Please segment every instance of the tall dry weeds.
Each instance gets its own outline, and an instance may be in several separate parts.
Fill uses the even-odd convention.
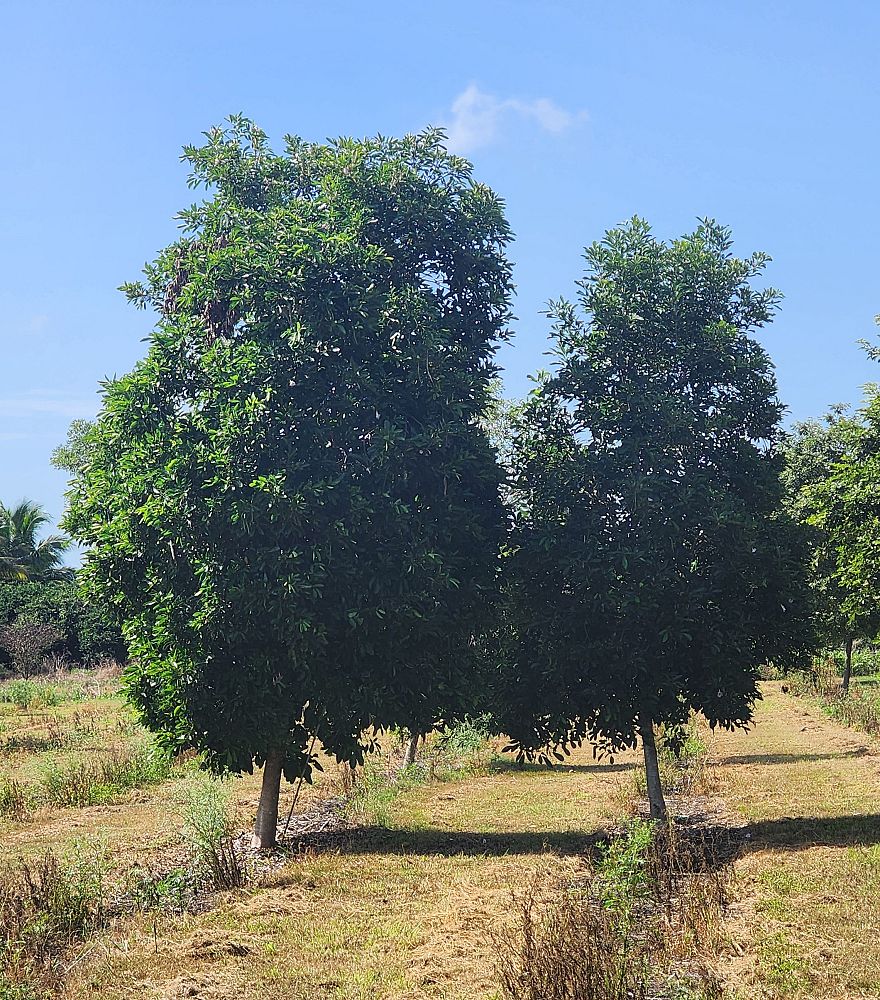
[[[686,996],[703,1000],[721,1000],[723,989],[710,961],[721,939],[731,871],[730,859],[709,833],[684,834],[672,827],[633,822],[628,825],[595,859],[586,861],[578,879],[540,878],[532,882],[520,901],[518,922],[494,935],[498,977],[504,1000],[645,1000]]]

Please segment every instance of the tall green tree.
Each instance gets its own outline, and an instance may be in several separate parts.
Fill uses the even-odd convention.
[[[44,529],[51,523],[48,515],[40,505],[27,499],[14,506],[0,505],[0,578],[41,582],[72,578],[72,569],[63,566],[63,556],[70,546],[70,539],[57,534],[45,534]]]
[[[315,145],[288,136],[283,153],[272,152],[264,133],[244,118],[235,118],[186,152],[194,184],[210,188],[211,197],[180,214],[185,234],[146,269],[146,280],[125,286],[130,299],[159,313],[146,358],[130,374],[106,384],[103,409],[88,437],[91,454],[72,482],[66,526],[87,548],[84,575],[88,587],[118,610],[132,654],[126,689],[148,725],[173,749],[196,748],[216,766],[239,771],[264,766],[254,843],[263,847],[275,841],[280,778],[310,775],[312,737],[341,760],[360,760],[365,728],[396,725],[421,733],[469,707],[474,640],[489,611],[504,525],[497,464],[479,417],[487,406],[496,370],[491,359],[509,321],[510,269],[504,253],[510,234],[498,197],[473,179],[469,163],[444,151],[442,133]]]
[[[848,692],[851,676],[853,647],[856,640],[875,637],[880,629],[880,606],[857,598],[863,583],[859,575],[845,572],[846,564],[855,554],[832,527],[833,519],[827,520],[829,501],[835,504],[834,488],[828,489],[828,481],[837,474],[840,462],[849,465],[863,450],[863,426],[859,417],[848,414],[847,407],[837,405],[821,420],[812,420],[796,423],[783,442],[784,468],[782,478],[785,489],[786,505],[794,517],[809,530],[810,577],[815,599],[816,630],[825,647],[841,646],[844,651],[843,691]],[[856,587],[855,592],[848,592],[846,580]]]
[[[779,403],[771,360],[750,332],[770,321],[779,293],[752,287],[769,258],[760,253],[742,261],[732,255],[729,231],[710,221],[670,245],[655,238],[645,221],[635,219],[587,249],[588,271],[580,284],[579,307],[567,301],[553,302],[556,371],[541,376],[516,423],[512,451],[514,531],[505,565],[502,688],[505,727],[522,753],[533,754],[546,744],[557,752],[589,735],[609,751],[643,742],[651,815],[665,815],[654,737],[655,723],[679,723],[691,709],[702,711],[713,726],[746,726],[753,713],[760,663],[791,653],[802,641],[804,584],[797,530],[781,511]]]

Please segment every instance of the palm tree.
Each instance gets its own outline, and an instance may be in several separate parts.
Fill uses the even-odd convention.
[[[45,511],[35,502],[24,500],[12,509],[0,503],[0,579],[43,581],[70,579],[74,573],[71,569],[61,565],[62,556],[71,544],[70,540],[60,535],[49,535],[41,540],[37,537],[50,521]]]

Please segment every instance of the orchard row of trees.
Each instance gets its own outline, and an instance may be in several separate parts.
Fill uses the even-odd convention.
[[[495,349],[511,336],[510,232],[499,197],[473,178],[470,163],[445,151],[442,133],[315,145],[290,136],[279,154],[247,119],[235,118],[186,152],[193,186],[209,187],[211,196],[180,213],[182,233],[125,291],[132,302],[158,313],[146,356],[129,374],[106,383],[98,422],[77,429],[60,461],[73,473],[65,529],[87,548],[82,580],[123,622],[132,658],[125,685],[146,723],[173,749],[195,748],[217,769],[265,769],[254,842],[274,844],[280,781],[312,773],[314,740],[340,760],[360,762],[373,732],[394,725],[419,733],[488,707],[522,756],[551,758],[587,737],[609,752],[643,741],[653,815],[664,815],[653,736],[657,723],[676,724],[696,709],[720,727],[744,726],[751,717],[761,663],[789,661],[812,648],[810,558],[802,520],[815,521],[831,548],[838,523],[828,504],[806,516],[784,497],[781,414],[771,360],[752,334],[771,320],[780,296],[757,286],[767,257],[735,258],[727,229],[708,221],[672,244],[658,240],[638,218],[589,247],[575,302],[559,299],[551,307],[555,364],[521,405],[505,406],[498,401]]]

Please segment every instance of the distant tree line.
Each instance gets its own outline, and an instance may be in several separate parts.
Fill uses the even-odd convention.
[[[124,660],[126,653],[119,626],[74,583],[74,570],[63,565],[63,558],[70,546],[70,540],[58,534],[44,534],[50,518],[39,505],[31,501],[23,501],[13,507],[0,504],[0,666],[28,673],[38,668],[43,657],[53,653],[70,663],[92,663],[105,658]]]

